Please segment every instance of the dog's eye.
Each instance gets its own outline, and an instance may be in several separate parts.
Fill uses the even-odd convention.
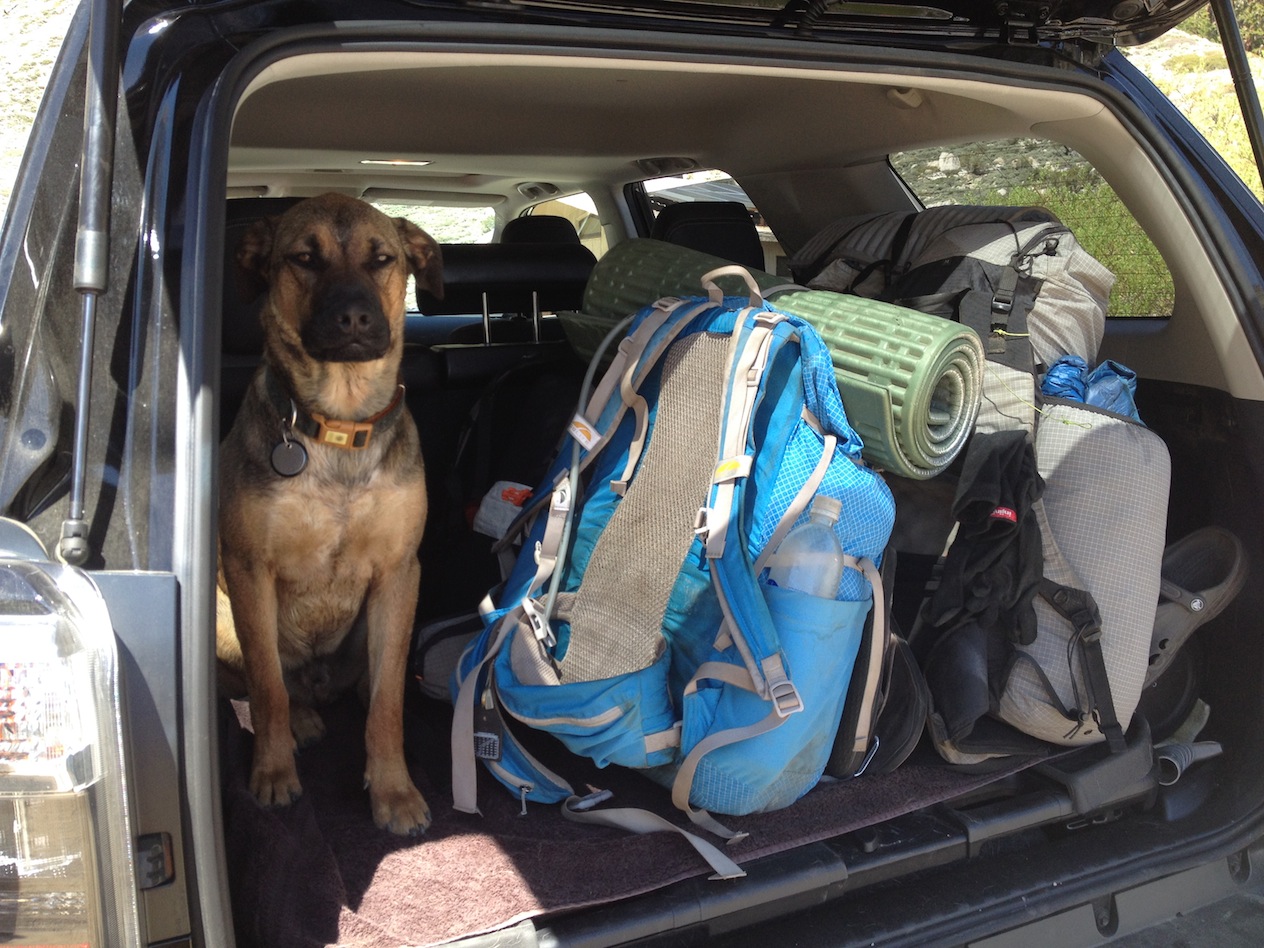
[[[373,256],[370,261],[370,267],[374,269],[381,269],[393,264],[396,258],[392,255],[385,253],[380,253]]]
[[[317,269],[319,262],[315,254],[309,251],[301,251],[289,255],[287,258],[290,262],[300,267],[307,269]]]

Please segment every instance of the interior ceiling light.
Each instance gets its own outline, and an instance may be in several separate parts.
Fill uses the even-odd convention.
[[[373,165],[407,167],[424,167],[432,163],[428,160],[400,159],[383,159],[367,158],[359,160],[361,165]]]

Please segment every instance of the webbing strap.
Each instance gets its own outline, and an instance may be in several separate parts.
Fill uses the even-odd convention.
[[[453,806],[457,811],[482,815],[477,806],[477,784],[478,762],[475,750],[475,707],[481,696],[479,684],[485,671],[490,675],[491,664],[512,633],[524,623],[524,611],[521,607],[502,616],[484,657],[458,684],[450,741],[451,751]],[[537,773],[569,793],[571,784],[528,752],[526,748],[515,742],[516,750]],[[524,797],[535,787],[519,774],[511,774],[493,761],[487,762],[507,780],[522,781],[518,788]],[[494,676],[484,685],[495,696]],[[507,733],[501,741],[511,739]]]
[[[556,566],[571,504],[569,484],[564,482],[552,492],[549,511],[544,533],[535,550],[536,571],[528,589],[528,595],[534,595],[551,576]]]
[[[735,347],[748,318],[754,317],[755,324],[750,330],[740,352],[735,352],[729,376],[728,402],[718,453],[716,484],[706,520],[705,542],[706,556],[711,560],[723,555],[738,479],[724,475],[726,469],[733,470],[736,458],[745,455],[746,440],[761,384],[766,370],[775,326],[786,318],[778,312],[745,309],[739,315],[733,338]]]
[[[585,416],[594,422],[599,419],[616,389],[628,365],[637,365],[649,341],[663,324],[687,301],[679,298],[666,297],[653,304],[653,311],[647,315],[640,325],[620,342],[610,365],[584,407]]]
[[[582,810],[575,807],[583,801],[578,797],[572,797],[562,804],[562,812],[565,818],[571,821],[610,827],[638,834],[644,834],[668,831],[678,833],[704,858],[715,872],[710,878],[714,880],[742,878],[746,873],[714,845],[691,833],[648,811],[630,808],[620,808],[601,810]]]
[[[1040,583],[1039,592],[1052,608],[1070,622],[1075,632],[1074,642],[1079,642],[1090,709],[1077,709],[1081,712],[1091,710],[1112,752],[1119,753],[1127,748],[1124,730],[1116,714],[1101,641],[1103,633],[1099,610],[1091,594],[1087,590],[1074,589],[1045,578]]]
[[[787,508],[754,564],[754,574],[758,576],[787,535],[815,495],[833,458],[837,443],[837,435],[827,433],[824,437],[822,454],[813,470]],[[805,409],[805,415],[810,414]]]
[[[779,727],[787,718],[774,710],[754,724],[709,734],[694,747],[682,762],[672,785],[672,800],[674,805],[685,812],[693,822],[718,835],[732,837],[733,833],[714,820],[707,811],[695,808],[690,804],[689,799],[697,769],[705,756],[716,749],[758,736]],[[728,683],[743,687],[737,680]]]
[[[477,805],[477,761],[474,748],[474,712],[479,690],[479,682],[484,671],[494,658],[510,632],[516,625],[516,617],[511,613],[501,618],[484,658],[458,684],[458,692],[454,705],[454,715],[450,740],[451,748],[453,805],[458,811],[472,814],[479,813]]]
[[[886,614],[886,598],[880,571],[871,559],[864,558],[846,565],[859,570],[871,584],[873,596],[873,618],[866,678],[863,685],[863,698],[857,720],[852,749],[855,753],[864,754],[870,749],[877,715],[881,709],[877,698],[880,690],[890,636],[889,624]]]

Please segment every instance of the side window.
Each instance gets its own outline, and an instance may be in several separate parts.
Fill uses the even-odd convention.
[[[974,143],[947,150],[935,148],[892,154],[891,164],[926,207],[947,204],[1002,206],[1041,206],[1052,212],[1072,230],[1082,247],[1116,275],[1109,306],[1109,317],[1170,317],[1175,296],[1171,276],[1157,250],[1112,189],[1085,158],[1065,146],[1046,140],[1026,138]]]
[[[534,205],[525,216],[540,215],[550,215],[564,218],[570,221],[581,241],[599,259],[608,248],[604,230],[594,202],[588,194],[582,192]]]

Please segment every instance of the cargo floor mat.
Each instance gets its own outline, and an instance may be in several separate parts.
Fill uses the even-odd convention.
[[[327,736],[297,757],[304,795],[290,807],[262,809],[248,791],[251,743],[245,706],[224,702],[220,728],[226,851],[238,944],[242,948],[306,948],[334,944],[351,948],[394,948],[435,944],[504,927],[520,920],[608,902],[648,892],[711,871],[682,838],[669,832],[640,836],[567,822],[555,808],[534,806],[524,818],[518,803],[490,778],[480,781],[480,816],[457,813],[450,805],[447,708],[410,709],[406,727],[413,777],[432,809],[434,821],[424,838],[403,839],[373,826],[363,785],[363,711],[349,699],[325,710]],[[916,756],[893,774],[821,785],[788,809],[724,822],[751,835],[725,851],[739,864],[880,822],[962,794],[998,778],[954,772],[931,756]],[[684,826],[689,822],[672,807],[665,791],[637,774],[612,768],[604,772],[573,759],[567,775],[615,791],[611,805],[644,807]]]

